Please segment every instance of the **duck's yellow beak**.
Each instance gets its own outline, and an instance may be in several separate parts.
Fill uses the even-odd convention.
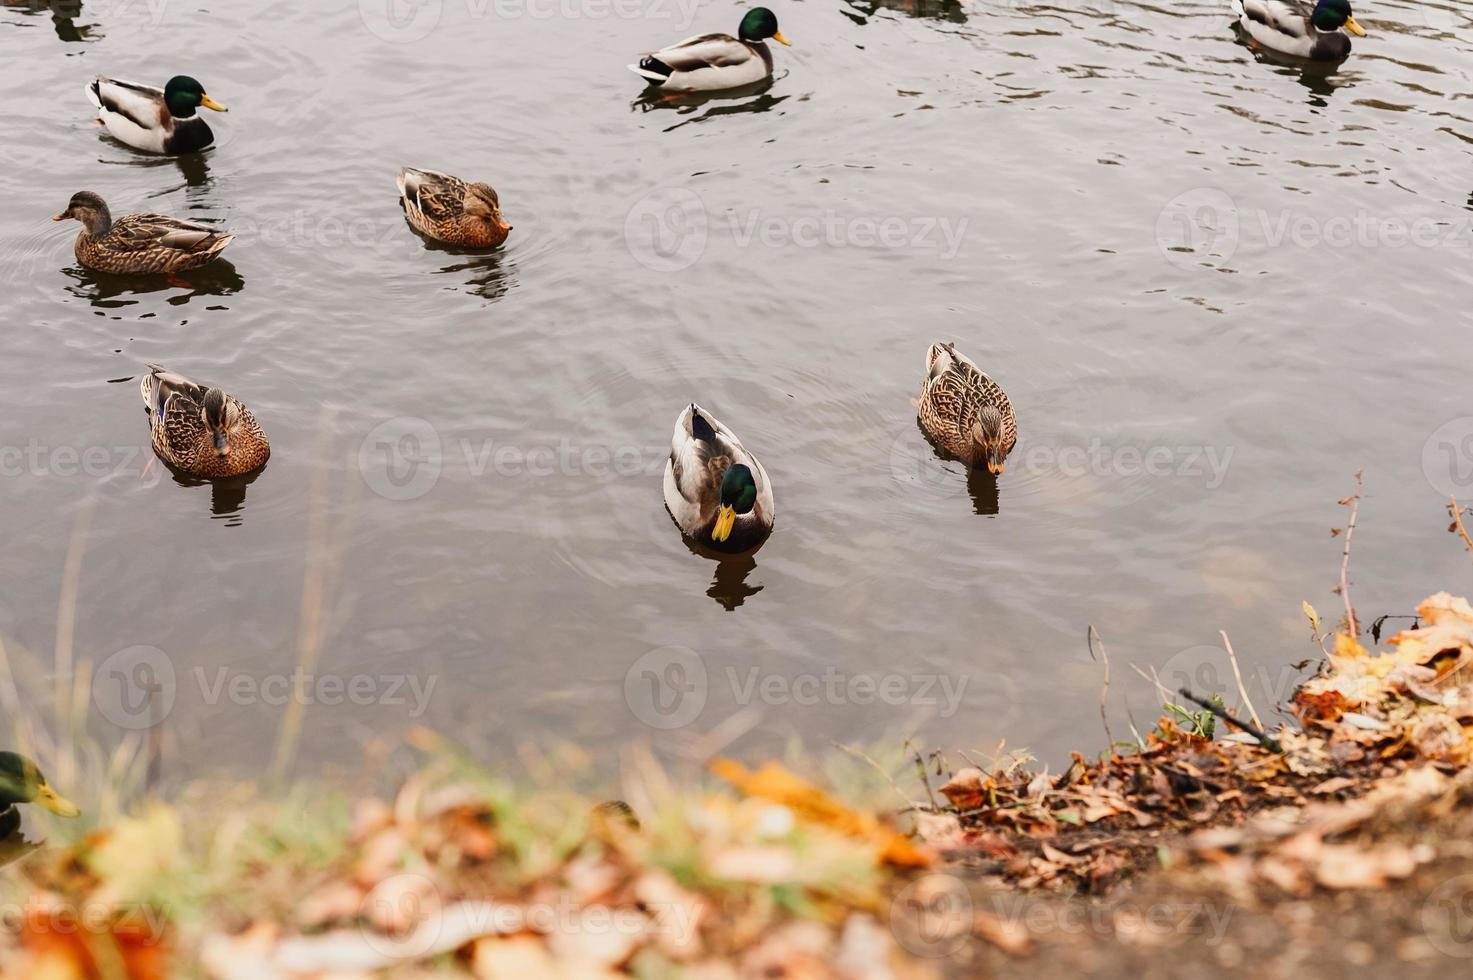
[[[207,95],[203,95],[201,101],[201,105],[206,108],[219,112],[225,112],[229,111],[226,107],[218,103]]]
[[[1352,16],[1347,18],[1344,27],[1352,34],[1358,37],[1363,37],[1367,36],[1367,32],[1360,26]]]
[[[719,543],[727,541],[732,533],[737,516],[734,508],[724,505],[720,508],[712,534],[712,540]]]
[[[774,40],[786,46],[791,46],[792,42],[785,37],[781,32],[776,32],[773,36]]]
[[[59,816],[67,818],[74,818],[79,816],[81,812],[79,808],[59,795],[48,786],[42,786],[34,799],[34,804]]]

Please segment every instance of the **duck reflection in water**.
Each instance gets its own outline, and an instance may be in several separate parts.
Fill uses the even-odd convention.
[[[504,250],[487,251],[466,249],[429,238],[415,231],[426,252],[443,253],[444,257],[460,259],[438,269],[439,273],[465,279],[465,292],[491,302],[499,300],[516,284],[515,263]]]
[[[269,468],[269,464],[243,476],[212,479],[207,480],[193,477],[164,463],[156,457],[150,457],[149,467],[160,466],[168,470],[177,486],[188,488],[210,487],[211,497],[211,514],[213,519],[223,521],[227,526],[235,527],[243,526],[247,488],[252,484]]]
[[[149,276],[127,276],[102,273],[77,265],[64,269],[65,274],[75,280],[75,284],[67,287],[70,292],[100,308],[114,308],[129,305],[133,302],[119,298],[170,290],[188,290],[167,299],[171,305],[182,305],[197,297],[234,295],[244,289],[244,279],[228,259],[218,259],[207,266],[185,273]]]
[[[767,112],[786,101],[790,96],[774,96],[769,92],[774,83],[771,78],[751,85],[717,92],[684,94],[674,93],[663,94],[656,90],[645,92],[631,102],[631,108],[636,112],[673,111],[679,116],[692,116],[663,130],[668,132],[686,125],[738,114]]]
[[[3,6],[20,9],[23,13],[36,14],[50,12],[57,36],[62,42],[73,43],[85,42],[91,39],[92,25],[79,25],[74,22],[82,15],[82,0],[3,0]]]
[[[692,552],[707,558],[714,558],[718,560],[713,580],[706,594],[729,612],[734,611],[743,605],[747,599],[762,591],[766,587],[748,585],[747,578],[757,566],[755,557],[749,554],[744,556],[716,555],[687,540],[688,546]]]

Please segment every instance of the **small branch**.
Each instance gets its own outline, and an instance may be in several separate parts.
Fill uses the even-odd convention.
[[[1236,727],[1257,739],[1264,748],[1282,755],[1284,751],[1279,742],[1254,725],[1240,720],[1224,709],[1208,700],[1196,696],[1188,688],[1182,688],[1179,693],[1188,700],[1207,710],[1224,721]]]
[[[1452,497],[1449,505],[1449,509],[1453,518],[1453,529],[1461,536],[1469,551],[1473,553],[1473,539],[1470,535],[1462,519],[1463,509],[1459,504],[1456,497]]]
[[[1109,747],[1109,751],[1113,757],[1115,743],[1107,720],[1107,701],[1110,684],[1110,665],[1103,641],[1095,628],[1091,623],[1087,633],[1087,641],[1091,658],[1095,660],[1094,651],[1094,642],[1098,639],[1104,667],[1104,677],[1100,697],[1100,714]]]
[[[1349,589],[1348,574],[1352,537],[1356,526],[1363,485],[1362,472],[1358,471],[1355,476],[1356,482],[1356,491],[1353,496],[1339,502],[1352,507],[1351,516],[1345,532],[1339,590],[1345,603],[1347,628],[1351,637],[1357,637],[1361,634],[1354,612]]]
[[[1220,635],[1226,648],[1235,678],[1240,696],[1248,710],[1254,724],[1261,729],[1262,723],[1249,697],[1241,674],[1236,656],[1228,635],[1225,631],[1220,631]]]

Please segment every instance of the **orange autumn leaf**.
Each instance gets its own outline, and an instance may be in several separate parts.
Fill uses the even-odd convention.
[[[850,837],[866,840],[878,847],[882,861],[901,866],[924,866],[930,864],[930,857],[901,835],[881,824],[875,817],[852,810],[813,785],[794,775],[774,761],[753,772],[731,759],[716,759],[709,765],[713,774],[736,787],[748,796],[764,799],[787,807],[798,817]]]

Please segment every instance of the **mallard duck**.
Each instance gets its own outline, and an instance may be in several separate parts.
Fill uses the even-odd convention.
[[[1358,37],[1366,36],[1365,30],[1355,21],[1349,0],[1320,0],[1313,4],[1304,0],[1232,0],[1233,8],[1242,28],[1255,43],[1281,54],[1321,61],[1337,61],[1345,59],[1350,53],[1352,45],[1350,38],[1341,28]]]
[[[75,242],[75,255],[82,265],[101,272],[126,275],[140,275],[186,271],[206,265],[234,240],[234,236],[212,227],[151,213],[130,214],[114,221],[104,200],[95,193],[83,191],[73,195],[66,210],[52,217],[56,222],[74,218],[85,226]]]
[[[459,178],[439,172],[405,167],[400,172],[398,184],[409,223],[417,230],[430,238],[465,247],[482,249],[500,246],[513,228],[503,221],[498,196],[494,189],[484,182],[469,183]]]
[[[773,56],[764,41],[769,37],[784,45],[792,44],[779,30],[776,16],[766,7],[758,7],[747,12],[740,24],[737,38],[724,34],[709,34],[692,37],[642,57],[638,63],[627,67],[646,80],[649,85],[680,93],[735,88],[758,82],[770,77],[773,71]]]
[[[156,364],[148,364],[150,373],[141,380],[141,393],[148,411],[153,449],[162,460],[186,474],[205,479],[232,477],[252,472],[266,463],[270,455],[270,446],[266,436],[253,415],[239,400],[217,388],[203,386]]]
[[[214,138],[211,129],[196,111],[201,107],[220,112],[229,111],[207,95],[201,83],[192,77],[180,75],[170,79],[163,89],[127,81],[98,77],[88,84],[87,94],[98,110],[99,118],[113,137],[135,149],[158,154],[177,155],[197,152],[211,146]]]
[[[927,358],[927,371],[918,405],[920,422],[926,434],[947,453],[971,467],[986,466],[991,474],[1002,475],[1006,458],[1015,446],[1017,438],[1017,420],[1010,400],[1001,387],[969,359],[957,351],[953,343],[937,343],[930,347]]]
[[[731,430],[693,402],[680,414],[673,433],[672,450],[664,475],[664,499],[673,519],[688,537],[719,552],[740,553],[752,550],[763,544],[773,529],[775,512],[771,488],[764,467],[747,451]]]
[[[80,815],[80,810],[53,790],[37,765],[29,759],[15,752],[0,752],[0,838],[13,833],[19,826],[19,814],[14,807],[24,804],[33,804],[63,817],[74,818]]]

